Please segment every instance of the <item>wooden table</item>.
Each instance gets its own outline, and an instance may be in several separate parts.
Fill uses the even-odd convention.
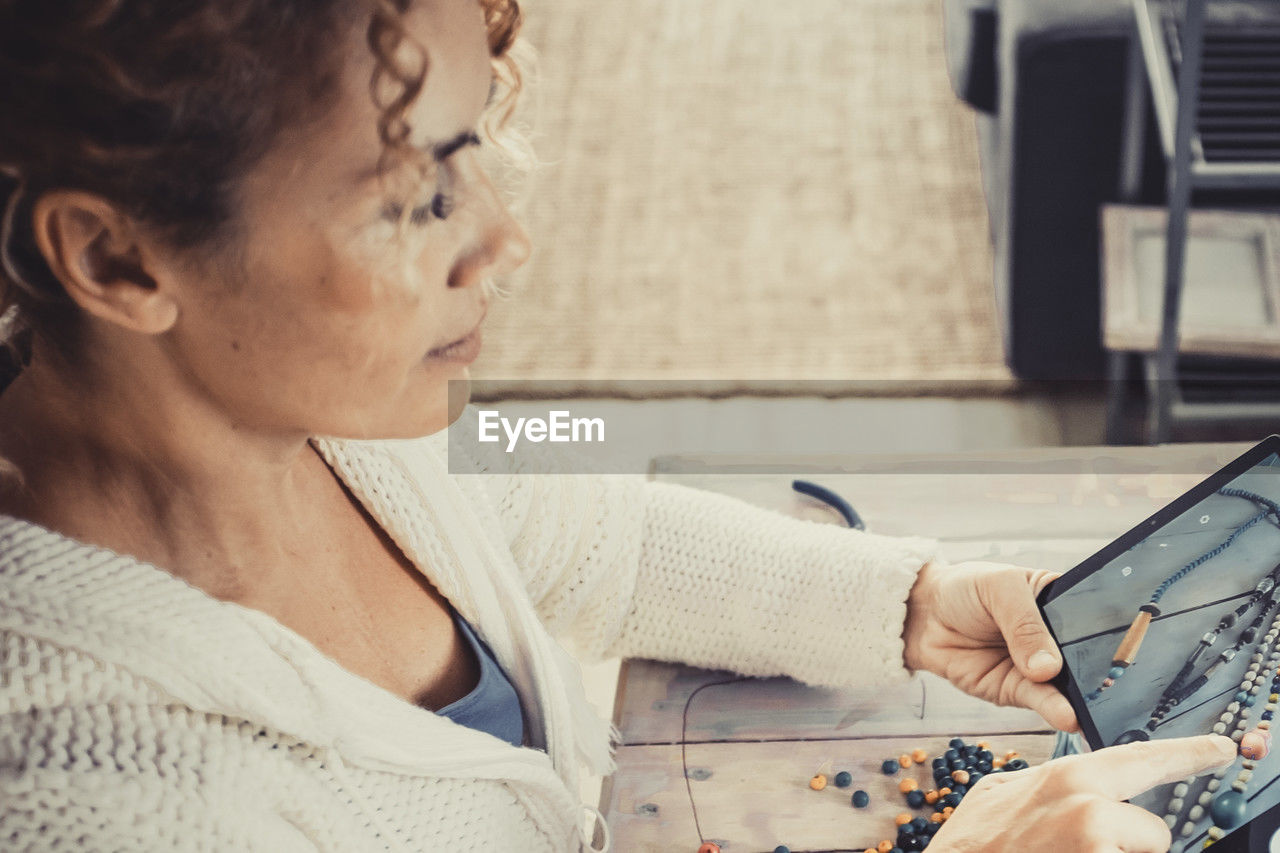
[[[684,742],[689,781],[682,774],[681,729],[687,700],[698,687],[733,678],[733,674],[643,660],[622,663],[613,714],[624,740],[617,753],[618,770],[602,787],[601,805],[619,851],[697,851],[694,807],[703,838],[718,843],[725,852],[770,851],[784,843],[794,851],[862,850],[894,835],[893,815],[908,810],[896,784],[911,774],[926,788],[932,787],[928,765],[887,777],[878,770],[883,759],[920,747],[937,756],[952,736],[988,740],[996,751],[1016,750],[1034,764],[1051,756],[1055,735],[1035,712],[994,706],[966,695],[927,673],[900,689],[862,692],[813,688],[784,678],[751,679],[705,687],[689,703]],[[1127,447],[1077,447],[952,454],[774,458],[722,456],[662,457],[653,462],[654,477],[733,495],[796,516],[839,523],[833,512],[791,491],[790,480],[798,475],[830,487],[850,501],[873,533],[935,536],[948,561],[984,559],[1064,572],[1248,449],[1249,443]],[[814,772],[851,772],[853,786],[813,791],[807,785]],[[860,787],[872,796],[868,809],[853,809],[848,795]]]

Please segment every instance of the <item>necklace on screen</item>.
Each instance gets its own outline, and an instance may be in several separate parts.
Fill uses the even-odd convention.
[[[1112,659],[1107,675],[1098,687],[1085,696],[1087,702],[1095,701],[1122,676],[1135,661],[1151,621],[1160,615],[1159,601],[1170,589],[1205,563],[1227,550],[1241,534],[1270,516],[1280,525],[1280,505],[1270,499],[1246,490],[1225,487],[1218,490],[1217,495],[1243,498],[1262,505],[1264,509],[1241,524],[1221,543],[1188,563],[1162,581],[1152,593],[1148,602],[1142,605],[1120,642]],[[1215,642],[1222,628],[1205,635],[1206,649]]]

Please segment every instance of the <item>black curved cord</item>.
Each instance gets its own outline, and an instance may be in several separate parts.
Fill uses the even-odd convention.
[[[843,518],[849,527],[860,530],[865,530],[865,525],[858,514],[848,502],[836,493],[824,487],[812,482],[797,479],[792,481],[792,487],[795,491],[823,502],[838,512]]]

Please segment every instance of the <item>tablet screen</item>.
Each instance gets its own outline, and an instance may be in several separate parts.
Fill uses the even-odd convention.
[[[1094,748],[1130,741],[1220,732],[1238,740],[1242,756],[1218,772],[1159,787],[1132,799],[1170,824],[1176,850],[1202,847],[1206,838],[1226,836],[1280,801],[1280,746],[1272,750],[1269,733],[1280,698],[1280,455],[1250,452],[1057,581],[1042,598],[1043,613],[1062,650],[1065,664],[1061,683],[1075,708],[1085,735]],[[1275,445],[1271,438],[1253,450]]]

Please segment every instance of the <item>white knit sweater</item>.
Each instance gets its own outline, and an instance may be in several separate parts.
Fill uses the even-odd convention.
[[[901,635],[908,593],[918,570],[937,551],[934,539],[889,537],[787,518],[722,496],[630,477],[448,474],[443,440],[437,436],[410,441],[367,442],[319,440],[315,444],[374,518],[490,645],[518,691],[528,724],[527,746],[517,747],[423,709],[345,670],[300,636],[260,611],[216,600],[160,568],[0,515],[0,850],[573,851],[589,848],[590,824],[577,795],[580,759],[597,773],[611,770],[609,728],[586,703],[577,669],[552,636],[569,637],[588,661],[617,656],[662,659],[762,676],[787,675],[815,685],[866,686],[905,680]]]

